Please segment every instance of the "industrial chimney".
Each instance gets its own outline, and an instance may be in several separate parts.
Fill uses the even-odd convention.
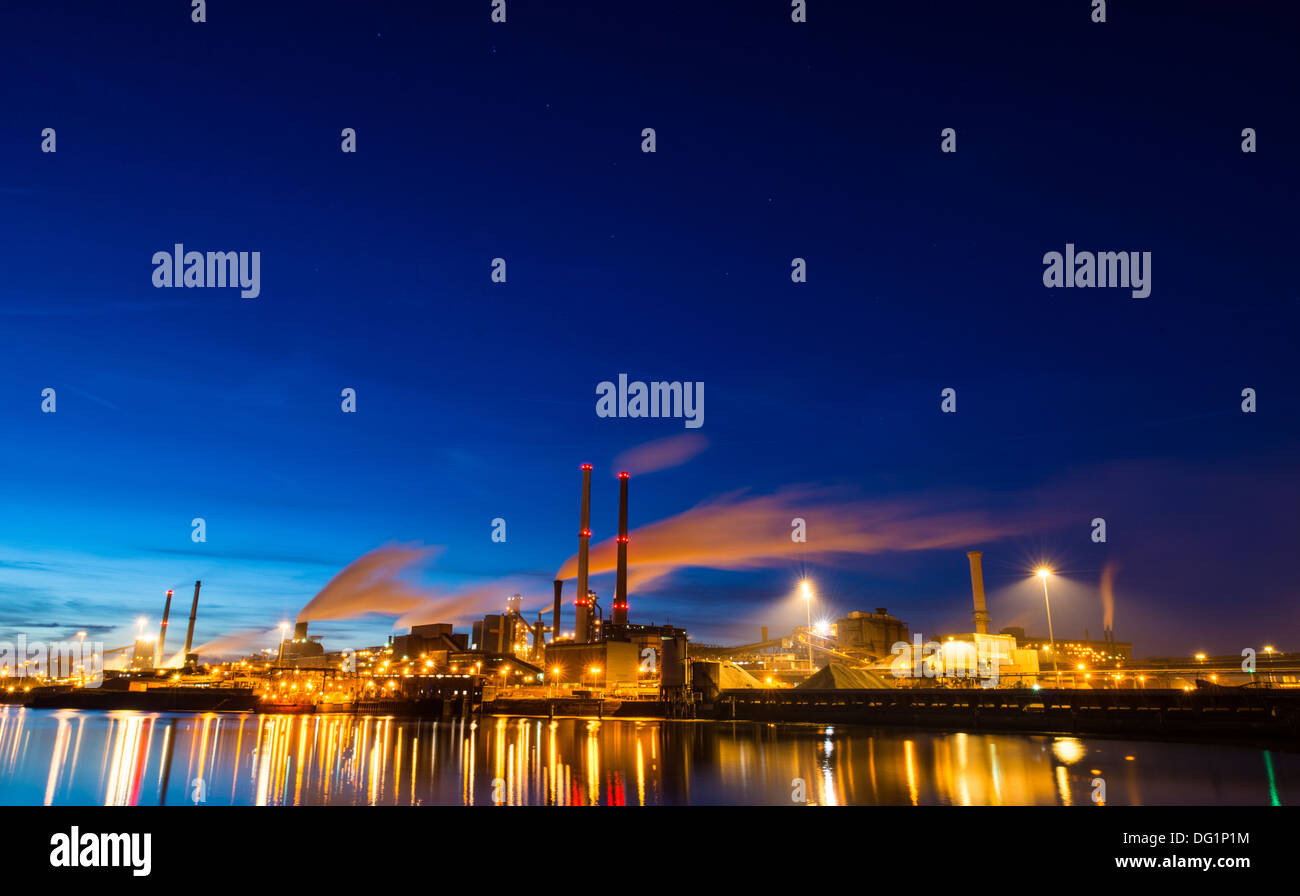
[[[967,553],[969,563],[974,602],[973,620],[976,634],[987,634],[989,618],[986,608],[985,594],[982,573],[982,551],[971,551]]]
[[[561,627],[562,595],[563,580],[557,578],[554,582],[553,630],[552,643],[560,637]]]
[[[165,607],[162,619],[160,633],[157,644],[155,654],[155,666],[160,667],[165,660],[164,647],[165,639],[167,631],[169,614],[173,591],[169,589],[166,593]]]
[[[612,622],[616,625],[626,625],[628,621],[627,576],[628,522],[628,487],[629,473],[621,471],[618,475],[620,482],[620,497],[617,544],[617,575],[616,590],[612,608]]]
[[[582,472],[582,482],[580,516],[580,537],[578,561],[577,584],[575,599],[575,642],[581,643],[590,642],[589,624],[590,604],[588,584],[590,526],[590,488],[592,464],[583,464],[581,468]]]
[[[201,581],[196,579],[193,601],[189,619],[183,655],[183,661],[187,661],[190,655],[200,589],[201,585]]]

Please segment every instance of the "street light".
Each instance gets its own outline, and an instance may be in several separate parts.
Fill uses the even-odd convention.
[[[80,663],[78,667],[79,675],[79,684],[84,687],[85,679],[85,670],[84,666],[85,662],[84,641],[87,634],[85,631],[80,631],[76,634],[79,640],[79,650],[78,652]]]
[[[807,624],[806,635],[808,647],[808,657],[809,671],[813,671],[812,634],[811,611],[812,590],[809,581],[805,579],[801,583],[801,592],[805,600],[806,608]]]
[[[1042,580],[1049,631],[1049,649],[1052,654],[1054,676],[1058,689],[1060,684],[1058,667],[1054,644],[1054,640],[1050,612],[1050,600],[1048,595],[1047,580],[1052,574],[1048,568],[1040,567],[1035,574]]]
[[[1264,649],[1268,655],[1268,661],[1269,673],[1267,679],[1270,684],[1273,682],[1272,660],[1272,656],[1274,649],[1274,647],[1270,645],[1265,645]]]

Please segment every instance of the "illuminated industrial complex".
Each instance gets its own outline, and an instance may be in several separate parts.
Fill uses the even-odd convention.
[[[907,707],[914,722],[916,697],[938,691],[1020,694],[1016,707],[1036,706],[1046,693],[1131,692],[1193,700],[1196,694],[1268,693],[1300,696],[1296,659],[1268,645],[1258,668],[1231,657],[1133,661],[1133,647],[1104,626],[1101,640],[1055,637],[1051,624],[1048,568],[1040,568],[1048,637],[1031,636],[1018,626],[992,632],[984,589],[981,551],[969,551],[972,629],[924,640],[884,607],[850,613],[834,621],[812,622],[775,637],[763,626],[758,641],[734,646],[693,644],[683,628],[634,622],[628,591],[628,472],[620,473],[615,590],[606,615],[600,596],[589,588],[592,465],[581,468],[578,551],[571,632],[564,631],[564,579],[555,579],[553,601],[530,622],[524,614],[522,594],[507,595],[503,612],[487,614],[459,633],[450,622],[419,624],[377,646],[327,650],[305,621],[281,625],[280,645],[241,659],[206,663],[192,650],[202,582],[195,582],[183,649],[169,661],[165,652],[173,593],[166,592],[158,638],[145,634],[143,617],[134,645],[73,657],[52,649],[44,659],[0,666],[4,701],[38,707],[57,707],[396,714],[444,716],[481,712],[555,716],[735,717],[738,712],[800,719],[873,706]],[[952,714],[952,697],[926,703]],[[813,585],[804,580],[798,590],[810,605]]]

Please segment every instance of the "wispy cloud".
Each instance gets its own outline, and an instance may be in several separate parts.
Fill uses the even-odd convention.
[[[641,475],[682,465],[708,448],[708,440],[702,433],[685,433],[648,442],[624,452],[614,459],[614,472],[626,471],[634,475]]]

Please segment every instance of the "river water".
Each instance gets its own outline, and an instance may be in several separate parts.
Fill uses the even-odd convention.
[[[0,804],[274,805],[361,804],[400,805],[676,805],[689,804],[1094,805],[1098,796],[1111,805],[1279,805],[1300,802],[1300,754],[1247,746],[1165,743],[1089,738],[952,733],[806,724],[507,718],[441,721],[335,715],[158,714],[0,708]]]

